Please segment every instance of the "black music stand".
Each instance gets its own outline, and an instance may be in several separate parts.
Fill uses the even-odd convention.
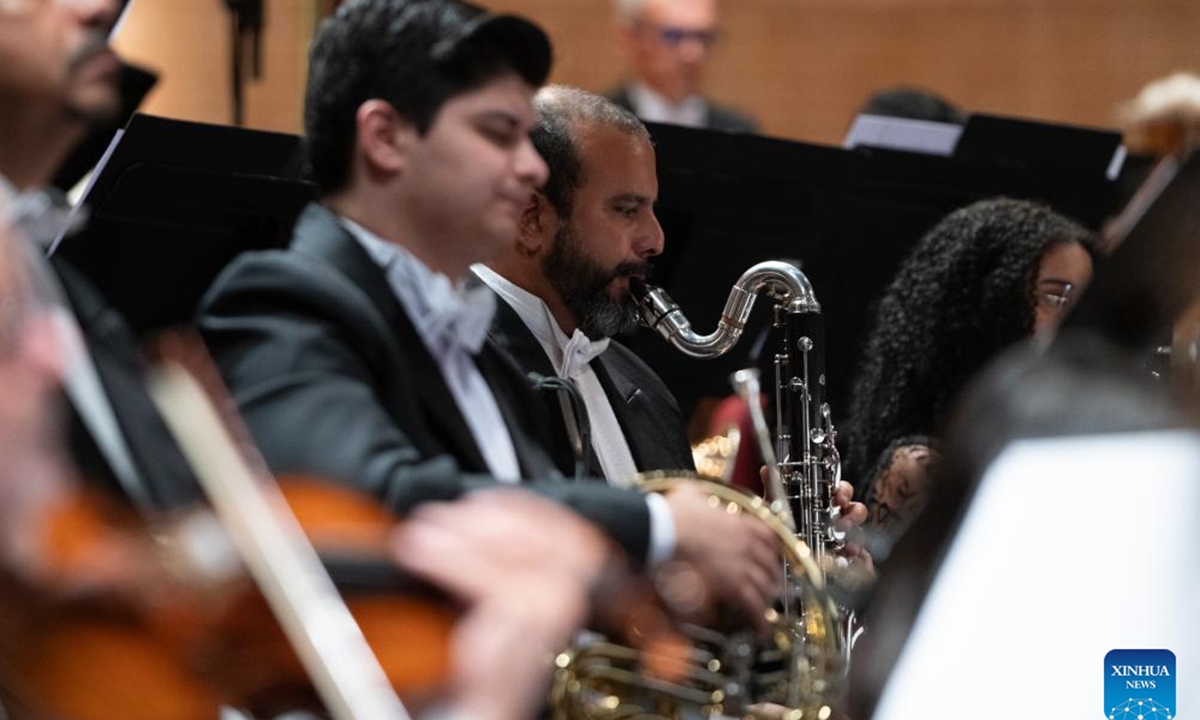
[[[1102,175],[1116,180],[1125,159],[1121,133],[1116,131],[1049,123],[1016,118],[975,113],[968,118],[953,154],[959,159],[976,160],[1031,170],[1064,171],[1089,176]]]
[[[92,214],[84,231],[64,239],[55,249],[86,274],[140,335],[190,321],[198,300],[219,271],[240,251],[286,246],[298,212],[313,195],[310,185],[301,179],[302,161],[298,136],[203,124],[135,114],[109,153],[83,200]]]
[[[1094,280],[1065,325],[1066,329],[1083,328],[1095,330],[1128,349],[1140,351],[1170,338],[1171,327],[1200,294],[1200,153],[1194,153],[1183,161],[1167,159],[1152,173],[1143,190],[1114,222],[1114,236],[1108,240],[1115,247],[1110,256],[1098,262]]]

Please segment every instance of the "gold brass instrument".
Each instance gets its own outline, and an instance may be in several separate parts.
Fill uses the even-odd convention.
[[[823,401],[824,375],[821,359],[820,308],[806,276],[792,263],[771,260],[751,267],[733,287],[716,331],[704,337],[695,333],[677,305],[659,287],[634,287],[643,323],[659,332],[674,346],[692,357],[717,357],[731,348],[739,338],[758,294],[767,293],[776,304],[776,324],[784,326],[788,347],[776,360],[780,401],[781,462],[776,462],[759,402],[756,371],[737,372],[733,381],[756,417],[754,437],[769,467],[768,501],[724,484],[682,473],[656,473],[641,477],[638,484],[646,492],[664,492],[684,482],[702,482],[712,505],[731,514],[748,513],[764,521],[777,535],[787,587],[779,607],[767,612],[772,631],[765,642],[749,629],[683,627],[693,644],[681,679],[666,681],[641,671],[652,662],[631,649],[593,637],[560,656],[551,700],[557,720],[615,720],[659,718],[762,715],[791,720],[828,719],[844,688],[849,656],[845,617],[826,592],[823,559],[840,541],[832,526],[836,516],[832,501],[839,467],[827,405]]]
[[[678,720],[685,715],[745,717],[760,714],[785,720],[826,719],[832,715],[832,703],[841,696],[845,674],[839,611],[824,590],[823,576],[809,549],[763,499],[721,483],[679,473],[647,473],[639,479],[645,492],[665,492],[681,482],[701,483],[710,496],[710,504],[731,514],[748,513],[765,522],[777,536],[784,560],[789,569],[789,599],[783,612],[769,610],[767,616],[772,628],[770,639],[762,641],[750,629],[721,630],[685,624],[681,629],[693,644],[681,670],[675,670],[668,681],[644,672],[654,661],[627,647],[596,637],[585,640],[558,657],[551,703],[556,720],[616,720],[662,718]]]

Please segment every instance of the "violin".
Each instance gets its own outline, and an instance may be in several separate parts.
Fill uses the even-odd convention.
[[[388,543],[398,521],[380,506],[342,487],[305,478],[262,483],[199,382],[181,364],[173,364],[156,378],[155,398],[199,477],[217,515],[202,510],[148,525],[131,510],[108,502],[97,493],[64,493],[37,522],[37,562],[0,572],[0,603],[6,620],[0,633],[0,679],[9,716],[152,720],[186,720],[218,717],[222,704],[267,713],[322,706],[336,718],[407,717],[397,691],[420,701],[436,695],[449,669],[448,638],[458,612],[443,594],[402,575],[389,556]],[[341,599],[313,544],[323,548],[356,592],[350,608]],[[241,561],[229,563],[231,540]]]
[[[451,637],[461,608],[444,593],[399,571],[388,548],[399,521],[371,499],[343,487],[310,478],[269,478],[249,450],[248,434],[224,415],[213,398],[215,370],[205,363],[196,368],[189,342],[176,339],[164,346],[163,361],[151,384],[152,395],[209,497],[213,513],[198,511],[148,524],[129,509],[106,504],[98,495],[70,494],[43,519],[39,543],[47,559],[37,582],[0,570],[0,612],[19,623],[0,623],[0,700],[11,717],[64,717],[82,720],[186,720],[217,717],[223,704],[266,716],[297,709],[323,709],[335,718],[408,718],[405,703],[420,706],[441,695],[453,681]],[[644,593],[635,593],[639,621],[627,632],[658,645],[674,627],[643,605]],[[604,582],[613,601],[612,588],[628,583],[623,569],[609,571]],[[229,542],[236,547],[239,562],[227,562]]]
[[[21,625],[3,632],[4,669],[0,674],[10,698],[5,702],[55,716],[102,720],[121,718],[156,720],[216,718],[223,703],[269,715],[290,709],[322,707],[309,675],[262,596],[247,578],[180,578],[177,550],[168,560],[135,519],[105,504],[99,496],[73,496],[48,522],[47,546],[58,560],[53,587],[34,588],[11,579],[3,587],[5,618],[22,617]],[[317,547],[330,547],[333,574],[346,578],[349,611],[391,688],[418,704],[438,694],[449,670],[448,639],[457,615],[453,603],[441,593],[401,574],[384,554],[394,520],[367,499],[328,483],[295,479],[281,482],[283,494]],[[204,518],[190,517],[182,522],[194,526]]]

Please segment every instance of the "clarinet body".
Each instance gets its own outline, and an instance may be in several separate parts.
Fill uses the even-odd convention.
[[[805,541],[819,562],[837,549],[843,540],[833,527],[837,514],[832,500],[841,473],[830,409],[825,396],[823,315],[810,282],[795,264],[777,260],[759,263],[746,270],[732,288],[715,331],[707,335],[697,334],[679,307],[663,289],[639,284],[634,287],[643,323],[664,337],[670,344],[691,357],[714,358],[730,350],[740,338],[758,296],[765,293],[775,304],[775,325],[784,329],[785,347],[775,357],[776,379],[776,446],[773,452],[764,452],[762,457],[773,477],[768,490],[778,476],[785,498],[769,497],[769,501],[785,501],[799,537]],[[757,399],[747,400],[754,409]]]
[[[798,533],[811,549],[820,567],[824,567],[826,559],[842,545],[844,537],[834,526],[838,514],[834,504],[834,496],[840,477],[840,458],[835,445],[836,433],[832,423],[830,407],[825,396],[824,334],[823,317],[819,311],[789,312],[783,316],[785,347],[776,357],[777,455],[784,487],[793,513],[799,516]]]

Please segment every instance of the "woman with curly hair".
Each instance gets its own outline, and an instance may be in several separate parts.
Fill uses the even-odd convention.
[[[935,456],[932,438],[951,402],[968,381],[1005,347],[1032,335],[1052,332],[1091,279],[1095,239],[1088,230],[1037,203],[1006,198],[976,202],[949,215],[920,240],[882,297],[853,388],[845,473],[861,486],[870,512],[869,527],[894,539],[923,507],[929,488],[928,464]]]

